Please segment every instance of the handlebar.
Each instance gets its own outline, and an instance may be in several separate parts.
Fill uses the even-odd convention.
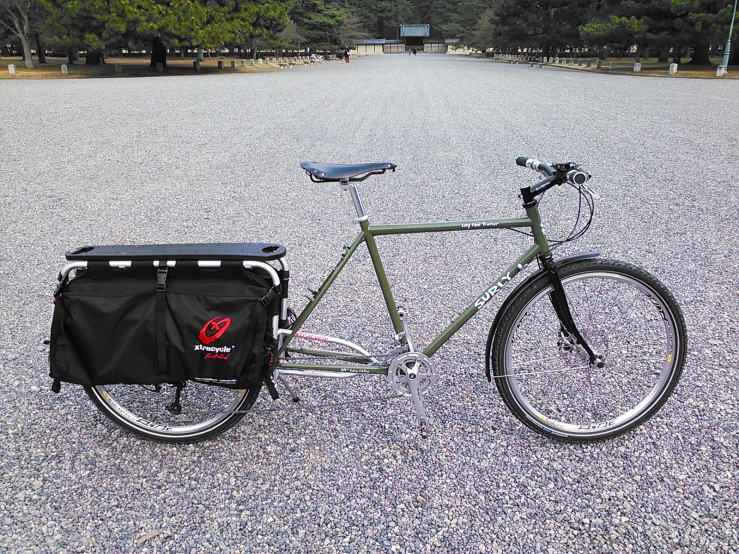
[[[525,157],[527,156],[519,156],[516,160],[517,165],[538,171],[546,176],[550,176],[554,174],[555,170],[551,166],[545,162],[540,161],[536,159]]]
[[[586,182],[590,179],[591,175],[579,165],[574,162],[568,162],[551,164],[533,158],[529,158],[525,156],[520,156],[516,158],[516,164],[540,172],[546,178],[522,190],[524,197],[530,199],[544,192],[555,185],[559,185],[566,183],[587,189]]]

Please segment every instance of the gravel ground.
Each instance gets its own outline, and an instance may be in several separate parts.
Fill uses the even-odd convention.
[[[0,254],[0,552],[739,552],[737,325],[737,203],[731,176],[737,169],[739,103],[736,82],[599,75],[440,56],[396,56],[252,75],[4,82],[0,83],[0,216],[3,248]],[[674,291],[686,315],[690,341],[685,375],[672,398],[658,415],[637,430],[609,442],[585,446],[556,444],[526,429],[508,411],[484,375],[484,343],[498,303],[493,302],[437,354],[442,377],[426,399],[432,424],[427,440],[418,435],[410,399],[394,396],[382,379],[295,382],[304,403],[272,402],[265,393],[240,425],[216,439],[188,447],[150,443],[120,430],[98,413],[79,387],[64,386],[60,395],[50,393],[46,346],[54,280],[66,249],[84,244],[209,241],[274,241],[286,244],[293,273],[293,306],[301,307],[306,286],[317,286],[355,233],[350,199],[331,184],[312,184],[297,166],[303,160],[350,162],[389,160],[400,165],[397,173],[368,180],[360,189],[373,222],[389,223],[521,214],[516,188],[536,177],[512,162],[520,153],[554,161],[579,160],[594,174],[593,187],[601,194],[592,231],[566,252],[595,250],[648,267]],[[426,344],[489,283],[526,243],[514,234],[481,232],[384,238],[379,242],[397,298],[409,310],[414,343]],[[389,344],[390,326],[365,253],[357,256],[306,330],[338,333],[369,347]],[[552,229],[572,219],[574,197],[563,193],[548,200],[544,210]]]

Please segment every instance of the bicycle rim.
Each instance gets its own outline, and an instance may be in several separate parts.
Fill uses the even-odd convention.
[[[181,412],[176,414],[167,409],[172,403],[175,397],[175,386],[163,384],[158,392],[151,386],[129,385],[110,385],[91,387],[86,390],[99,409],[116,423],[144,437],[165,442],[193,442],[214,436],[224,431],[237,422],[252,405],[259,390],[242,389],[237,390],[197,383],[189,381],[181,393]]]
[[[560,324],[548,295],[552,288],[548,283],[521,307],[506,338],[504,361],[500,377],[504,377],[503,392],[518,411],[518,417],[538,431],[576,440],[596,440],[617,435],[640,424],[653,414],[667,398],[675,385],[682,365],[682,339],[676,315],[660,294],[646,282],[618,269],[599,269],[593,270],[577,269],[569,275],[565,270],[562,280],[576,325],[592,349],[605,357],[605,367],[599,369],[590,364],[588,356],[581,347],[572,345],[562,334]]]

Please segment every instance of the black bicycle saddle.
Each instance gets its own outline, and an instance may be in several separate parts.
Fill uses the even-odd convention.
[[[344,180],[353,181],[361,181],[372,175],[377,175],[382,174],[389,170],[395,171],[396,164],[388,162],[382,162],[359,164],[337,164],[314,162],[302,162],[300,165],[310,176],[313,181],[318,182],[335,182]]]

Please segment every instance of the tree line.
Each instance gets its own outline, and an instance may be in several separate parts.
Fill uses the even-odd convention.
[[[530,51],[539,53],[543,56],[555,56],[559,54],[589,52],[604,58],[610,55],[632,55],[636,57],[656,57],[660,61],[668,61],[670,57],[679,59],[681,55],[692,58],[690,63],[701,65],[710,64],[709,55],[717,54],[726,42],[733,4],[733,0],[552,0],[532,3],[521,0],[492,0],[472,30],[466,37],[469,44],[483,48],[494,48],[503,52]],[[736,63],[736,52],[739,48],[734,48],[733,63]],[[476,0],[462,0],[474,4]]]
[[[400,24],[418,23],[431,24],[431,38],[458,38],[461,45],[486,51],[538,53],[543,56],[588,52],[605,57],[612,54],[656,57],[666,62],[669,56],[692,55],[692,63],[709,64],[709,54],[716,53],[726,39],[731,12],[731,0],[353,0],[351,0],[0,0],[0,39],[20,44],[27,67],[33,67],[32,49],[42,64],[45,49],[64,53],[73,61],[80,50],[86,52],[86,64],[102,63],[105,54],[126,49],[151,53],[151,65],[166,64],[167,49],[194,50],[201,60],[205,51],[238,48],[254,57],[260,48],[329,51],[352,44],[359,38],[398,38]],[[736,64],[737,46],[731,59]]]

